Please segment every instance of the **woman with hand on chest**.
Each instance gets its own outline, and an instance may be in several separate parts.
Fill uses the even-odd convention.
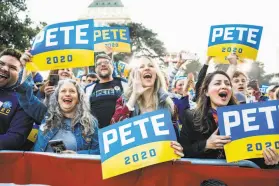
[[[180,142],[183,147],[184,151],[185,157],[190,158],[222,159],[225,159],[224,145],[231,142],[231,137],[219,135],[218,124],[217,107],[220,107],[232,105],[236,105],[237,103],[233,95],[231,79],[229,77],[225,72],[221,71],[216,71],[207,75],[204,80],[200,90],[200,95],[198,99],[197,107],[194,111],[188,110],[185,111],[185,115],[183,119],[182,125],[182,129],[180,133]],[[254,159],[250,160],[253,161],[261,167],[264,168],[273,168],[269,165],[274,165],[278,164],[279,160],[279,154],[272,148],[268,148],[263,151],[263,158]]]

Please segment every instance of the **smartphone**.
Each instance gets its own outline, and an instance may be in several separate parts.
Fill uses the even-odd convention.
[[[197,60],[197,58],[196,54],[188,53],[181,53],[181,59],[184,60]]]
[[[50,74],[49,86],[56,86],[57,85],[59,80],[59,76],[56,74]]]
[[[53,151],[53,152],[57,153],[61,153],[61,152],[66,150],[66,147],[63,141],[64,140],[51,140],[47,143],[49,144]]]

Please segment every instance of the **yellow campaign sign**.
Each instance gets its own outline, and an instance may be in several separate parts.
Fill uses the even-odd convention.
[[[174,149],[171,146],[171,141],[176,141],[176,136],[171,119],[170,112],[166,109],[165,109],[139,115],[101,129],[98,132],[102,166],[102,171],[103,179],[105,179],[129,172],[135,170],[152,165],[180,158],[179,156],[174,153]]]
[[[127,27],[95,27],[94,30],[94,50],[95,52],[99,52],[106,51],[106,47],[111,47],[114,52],[122,52],[129,53],[131,52],[130,35],[129,28]]]
[[[219,129],[221,135],[231,136],[232,141],[224,146],[226,157],[227,162],[233,162],[237,161],[263,157],[263,151],[268,148],[274,148],[279,154],[279,101],[265,101],[267,102],[262,102],[229,106],[225,107],[221,107],[217,109]]]
[[[29,134],[27,139],[34,143],[35,143],[36,139],[37,139],[38,129],[38,125],[33,125],[33,127],[30,133]]]
[[[60,23],[47,26],[37,35],[32,45],[31,54],[33,55],[32,62],[27,64],[27,69],[32,71],[47,70],[52,70],[57,69],[90,66],[94,65],[94,51],[93,34],[92,32],[94,25],[93,19],[89,20],[84,20],[69,22]]]
[[[259,48],[263,27],[259,26],[250,25],[232,24],[226,25],[217,25],[211,26],[208,46],[208,50],[207,55],[209,56],[213,56],[215,63],[225,64],[229,63],[227,57],[230,53],[234,53],[238,56],[240,60],[249,59],[256,60]]]
[[[260,158],[264,157],[262,153],[264,149],[271,147],[275,149],[276,149],[277,153],[279,153],[279,134],[277,135],[268,135],[258,136],[248,137],[244,139],[238,140],[236,140],[230,143],[225,145],[224,148],[225,149],[227,162],[233,162],[245,159]]]

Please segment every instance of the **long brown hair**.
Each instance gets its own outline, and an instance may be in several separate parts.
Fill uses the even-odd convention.
[[[203,133],[208,133],[210,129],[208,122],[206,122],[209,110],[210,110],[211,106],[210,101],[211,103],[210,97],[206,96],[206,92],[208,91],[209,84],[210,84],[215,75],[220,74],[226,76],[230,83],[231,88],[232,86],[232,84],[230,79],[228,75],[223,71],[216,71],[212,73],[210,73],[206,76],[200,89],[200,95],[197,102],[197,106],[194,112],[194,120],[195,130],[196,130]],[[236,105],[237,103],[236,99],[235,99],[234,95],[232,95],[228,103],[228,105]]]

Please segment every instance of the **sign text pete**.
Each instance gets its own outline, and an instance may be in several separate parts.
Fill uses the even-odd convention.
[[[168,110],[160,110],[154,112],[143,114],[139,116],[128,119],[99,130],[99,140],[102,164],[103,179],[108,178],[144,167],[154,164],[179,158],[174,153],[173,149],[170,146],[170,141],[176,141],[176,136],[171,119],[170,114]]]
[[[130,35],[129,28],[127,27],[98,27],[94,28],[94,42],[95,44],[94,49],[96,52],[105,51],[106,51],[106,46],[110,47],[116,52],[131,52],[130,39]]]
[[[235,106],[221,107],[217,109],[218,115],[218,120],[220,132],[221,135],[230,135],[233,141],[225,146],[226,157],[229,162],[252,158],[257,158],[262,157],[262,151],[268,147],[272,147],[279,152],[279,101],[267,101],[265,102],[254,103],[248,104],[243,104]]]
[[[211,26],[208,47],[208,56],[215,56],[215,61],[223,63],[227,63],[226,57],[231,53],[236,53],[241,59],[245,59],[245,58],[249,59],[256,60],[257,54],[259,47],[263,28],[260,26],[249,25],[233,24],[229,24],[227,25],[219,25]]]
[[[45,70],[65,68],[78,67],[85,66],[89,66],[93,64],[94,56],[94,50],[93,35],[92,31],[94,25],[93,20],[81,20],[79,21],[68,22],[49,25],[46,27],[36,36],[34,41],[32,45],[31,53],[33,56],[33,64],[29,64],[28,68],[31,70]]]

